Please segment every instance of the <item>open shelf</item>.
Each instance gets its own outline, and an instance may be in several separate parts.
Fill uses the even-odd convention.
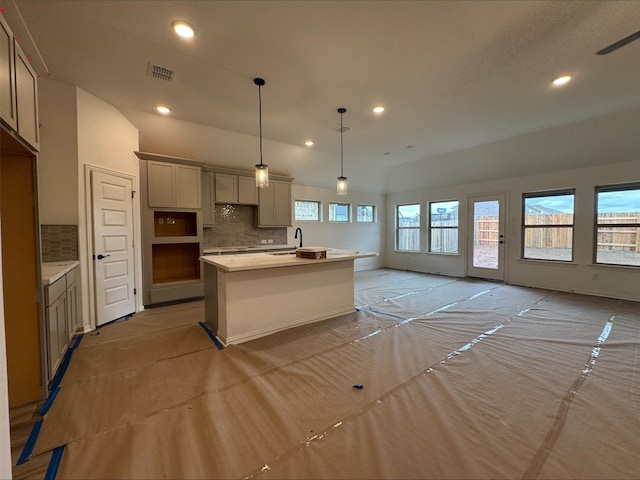
[[[175,243],[171,244],[152,244],[153,284],[158,284],[187,281],[195,281],[200,280],[200,247],[199,243]]]
[[[169,237],[192,236],[197,236],[197,216],[196,212],[155,211],[154,212],[154,235],[157,237]]]

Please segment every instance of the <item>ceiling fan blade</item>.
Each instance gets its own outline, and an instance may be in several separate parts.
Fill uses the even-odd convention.
[[[640,38],[640,31],[638,31],[596,52],[597,55],[606,55]]]

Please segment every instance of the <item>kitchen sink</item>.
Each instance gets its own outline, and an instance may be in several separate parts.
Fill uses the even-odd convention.
[[[292,252],[271,252],[268,254],[273,255],[294,255],[297,253],[294,251]]]

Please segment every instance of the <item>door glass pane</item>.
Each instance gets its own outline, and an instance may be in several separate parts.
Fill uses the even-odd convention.
[[[473,254],[473,266],[482,268],[495,269],[499,269],[499,200],[474,202],[473,215],[474,213],[474,231]]]

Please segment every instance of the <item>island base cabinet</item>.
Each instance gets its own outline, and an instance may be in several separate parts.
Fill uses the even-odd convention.
[[[354,260],[306,265],[282,268],[273,268],[227,272],[217,269],[213,265],[205,263],[205,319],[207,324],[225,344],[237,344],[297,326],[331,318],[354,311]]]

